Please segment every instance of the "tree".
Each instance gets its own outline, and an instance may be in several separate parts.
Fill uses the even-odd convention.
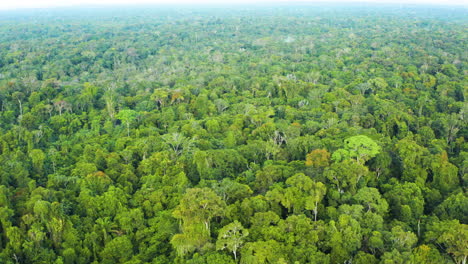
[[[424,208],[424,199],[422,193],[420,189],[415,183],[411,183],[407,182],[402,184],[397,184],[391,187],[391,190],[385,193],[384,196],[388,201],[390,205],[391,211],[395,218],[408,223],[414,223],[422,217]]]
[[[166,143],[173,151],[177,158],[179,156],[185,151],[185,152],[190,151],[193,145],[193,139],[188,138],[183,135],[179,133],[174,133],[170,134],[167,134],[163,136],[163,138]]]
[[[31,157],[33,165],[34,170],[37,175],[38,173],[38,176],[42,175],[44,168],[44,162],[46,158],[46,156],[44,152],[42,150],[38,149],[34,149],[30,152],[29,156]]]
[[[361,189],[360,189],[353,198],[360,204],[367,208],[367,211],[372,211],[377,213],[381,215],[385,215],[388,211],[388,204],[386,200],[381,196],[378,190],[379,189],[373,188],[365,187]]]
[[[106,108],[106,110],[111,120],[114,120],[115,114],[115,110],[118,99],[119,94],[116,91],[116,85],[115,83],[111,83],[111,84],[107,86],[103,98],[105,102]]]
[[[468,198],[463,192],[459,192],[451,195],[446,199],[439,205],[437,207],[434,211],[437,216],[442,220],[457,219],[463,223],[468,223]]]
[[[105,247],[101,253],[103,259],[103,263],[122,263],[130,260],[133,253],[133,247],[131,242],[127,236],[123,235],[115,238],[110,241]]]
[[[182,220],[182,234],[177,234],[172,238],[171,243],[177,250],[180,256],[185,255],[197,249],[201,249],[210,239],[210,222],[213,217],[222,216],[225,204],[215,192],[208,188],[193,188],[187,190],[176,209],[172,212],[174,217]]]
[[[436,188],[446,195],[458,188],[460,185],[458,177],[458,169],[455,165],[451,164],[448,160],[448,156],[446,152],[444,152],[440,155],[436,155],[431,163],[431,169],[433,173],[433,181],[432,181],[434,188]]]
[[[307,154],[306,159],[306,166],[323,167],[327,167],[329,164],[330,154],[327,150],[323,149],[316,149]]]
[[[382,78],[379,77],[371,79],[368,82],[372,89],[376,91],[380,91],[386,89],[388,86],[387,82]]]
[[[116,117],[116,118],[121,120],[126,124],[127,130],[127,136],[130,136],[130,126],[135,120],[137,116],[137,112],[133,110],[127,109],[126,109],[119,111],[119,112]]]
[[[400,252],[411,251],[412,249],[416,244],[418,240],[417,236],[412,232],[410,231],[405,231],[401,226],[397,226],[392,228],[390,236],[391,243],[392,243],[394,248],[395,248]]]
[[[363,164],[367,161],[375,156],[380,153],[381,147],[374,141],[368,137],[363,135],[358,135],[360,136],[355,136],[348,138],[344,141],[345,143],[344,149],[341,149],[333,153],[332,158],[335,161],[340,161],[344,160],[348,158],[356,158],[356,160],[359,164]]]
[[[97,96],[99,91],[98,87],[88,82],[83,83],[83,88],[80,95],[78,97],[78,101],[81,105],[81,109],[87,108],[87,109],[95,107],[94,106],[95,101],[97,101]]]
[[[338,221],[336,222],[333,220],[329,222],[326,232],[327,232],[327,247],[329,247],[331,251],[331,259],[333,263],[342,263],[350,259],[356,250],[360,248],[361,244],[361,228],[358,222],[349,215],[340,215]]]
[[[228,203],[236,201],[241,201],[245,199],[246,198],[251,196],[253,192],[248,185],[242,184],[232,180],[228,178],[224,178],[222,181],[217,183],[213,185],[213,188],[216,193],[223,198],[224,201]]]
[[[444,259],[442,257],[437,249],[432,247],[424,244],[414,249],[411,256],[411,261],[408,263],[413,264],[421,263],[432,264],[445,263]]]
[[[22,101],[23,101],[25,97],[24,93],[17,91],[15,92],[11,95],[13,99],[14,98],[18,103],[20,112],[19,114],[20,118],[23,114],[23,106]]]
[[[56,101],[54,104],[54,106],[59,113],[59,115],[62,115],[62,111],[64,110],[71,111],[71,104],[63,100],[59,100],[61,101]]]
[[[266,241],[259,241],[246,243],[242,250],[242,255],[241,264],[258,264],[277,263],[281,263],[281,264],[285,263],[284,255],[281,249],[282,249],[281,244],[276,241],[272,240]]]
[[[325,170],[324,174],[331,183],[336,186],[338,192],[340,193],[346,191],[350,191],[353,195],[356,191],[359,183],[361,179],[368,175],[368,169],[363,165],[353,160],[348,159],[338,163],[334,163],[329,167]]]
[[[416,182],[419,186],[423,187],[427,177],[427,172],[426,167],[428,152],[426,148],[420,146],[413,140],[409,136],[399,141],[395,146],[402,163],[402,180],[412,182]]]
[[[157,102],[160,109],[164,107],[169,97],[169,93],[166,89],[162,88],[158,88],[160,89],[155,89],[152,95],[151,96],[151,100],[153,100]]]
[[[381,176],[387,176],[390,174],[392,167],[392,158],[388,152],[380,152],[375,158],[370,161],[370,165],[369,168],[374,171],[375,171],[377,181]]]
[[[323,183],[319,182],[315,182],[310,190],[311,195],[309,196],[311,197],[307,197],[306,205],[305,209],[312,210],[314,214],[314,221],[317,221],[318,207],[319,201],[320,203],[326,193],[326,187]]]
[[[428,226],[428,231],[426,234],[426,241],[431,242],[435,242],[452,257],[455,263],[460,264],[465,264],[467,260],[468,256],[468,225],[459,223],[459,220],[448,220],[446,221],[434,222]]]
[[[318,204],[323,198],[326,192],[326,188],[324,184],[320,182],[315,182],[307,176],[302,173],[298,173],[286,180],[287,188],[282,188],[280,187],[274,188],[266,194],[266,197],[271,200],[281,203],[286,208],[293,211],[296,215],[302,213],[305,209],[314,211],[314,219],[316,220],[318,209]]]
[[[238,221],[234,221],[234,222],[230,224],[225,226],[219,230],[218,239],[216,245],[217,250],[222,250],[226,249],[232,252],[234,256],[235,260],[237,260],[237,253],[244,243],[244,239],[248,236],[249,232],[245,229],[242,226]]]
[[[295,173],[291,167],[284,165],[274,165],[270,163],[265,165],[262,170],[258,170],[255,174],[255,180],[253,184],[256,191],[265,192],[268,188],[270,186],[277,181],[283,180],[293,175]]]

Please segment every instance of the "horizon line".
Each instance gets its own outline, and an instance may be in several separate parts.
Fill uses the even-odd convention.
[[[341,0],[334,0],[328,1],[324,0],[310,1],[299,0],[293,1],[281,0],[279,1],[262,1],[258,2],[238,1],[229,1],[219,2],[203,1],[196,3],[189,1],[176,2],[170,3],[166,2],[152,3],[145,2],[127,3],[83,3],[36,6],[26,6],[0,7],[0,11],[22,11],[59,9],[80,8],[104,8],[109,7],[113,8],[120,7],[141,7],[147,6],[156,7],[161,6],[168,7],[172,6],[177,7],[183,6],[192,7],[201,6],[205,7],[212,6],[214,7],[219,6],[248,6],[281,5],[288,4],[299,5],[334,4],[349,4],[353,5],[356,4],[360,5],[364,4],[369,5],[389,5],[412,6],[426,6],[449,7],[457,7],[468,8],[468,2],[462,3],[451,2],[451,1],[436,2],[404,1],[393,0],[379,2],[368,0],[353,0],[349,1]]]

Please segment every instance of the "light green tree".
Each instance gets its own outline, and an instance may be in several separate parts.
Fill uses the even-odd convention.
[[[171,243],[176,249],[179,255],[182,256],[187,254],[197,249],[200,249],[210,241],[210,222],[213,217],[222,216],[225,205],[224,201],[212,190],[208,188],[193,188],[188,190],[182,198],[179,205],[177,207],[173,212],[174,217],[182,221],[181,230],[182,228],[182,234],[177,234],[172,238]]]
[[[426,240],[429,242],[435,242],[439,245],[443,245],[443,249],[452,257],[455,263],[459,264],[463,264],[467,263],[468,255],[468,225],[462,224],[457,220],[449,220],[445,221],[435,222],[428,226],[428,230],[426,234]]]
[[[127,109],[126,109],[119,111],[119,112],[116,117],[120,120],[126,124],[127,130],[127,136],[129,136],[130,132],[130,126],[135,120],[137,116],[137,112],[133,110]]]
[[[354,158],[359,164],[363,164],[367,161],[375,156],[380,153],[381,148],[375,141],[368,137],[364,135],[358,135],[345,139],[344,144],[345,142],[344,148],[340,149],[333,153],[332,158],[335,161],[341,161],[350,158]]]
[[[232,252],[234,256],[235,260],[237,260],[237,255],[238,251],[242,246],[246,237],[250,234],[238,221],[234,221],[234,222],[225,226],[219,230],[218,241],[217,239],[216,246],[217,250],[222,250],[226,249]]]

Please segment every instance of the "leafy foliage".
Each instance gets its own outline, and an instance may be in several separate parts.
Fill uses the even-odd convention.
[[[0,263],[134,263],[175,264],[264,263],[356,263],[375,264],[398,263],[467,263],[468,200],[466,190],[468,181],[467,70],[467,29],[466,10],[418,6],[319,4],[246,8],[167,8],[91,9],[0,12]]]

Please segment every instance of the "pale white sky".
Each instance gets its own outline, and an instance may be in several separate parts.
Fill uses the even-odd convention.
[[[268,3],[278,3],[299,2],[309,3],[316,2],[361,2],[384,3],[422,4],[427,3],[431,4],[450,5],[459,5],[468,6],[468,0],[334,0],[332,1],[320,0],[242,0],[167,0],[0,0],[0,10],[7,10],[21,8],[34,8],[57,7],[66,6],[89,5],[114,5],[137,4],[234,4],[238,3],[245,4],[253,4],[257,3],[261,4]]]

